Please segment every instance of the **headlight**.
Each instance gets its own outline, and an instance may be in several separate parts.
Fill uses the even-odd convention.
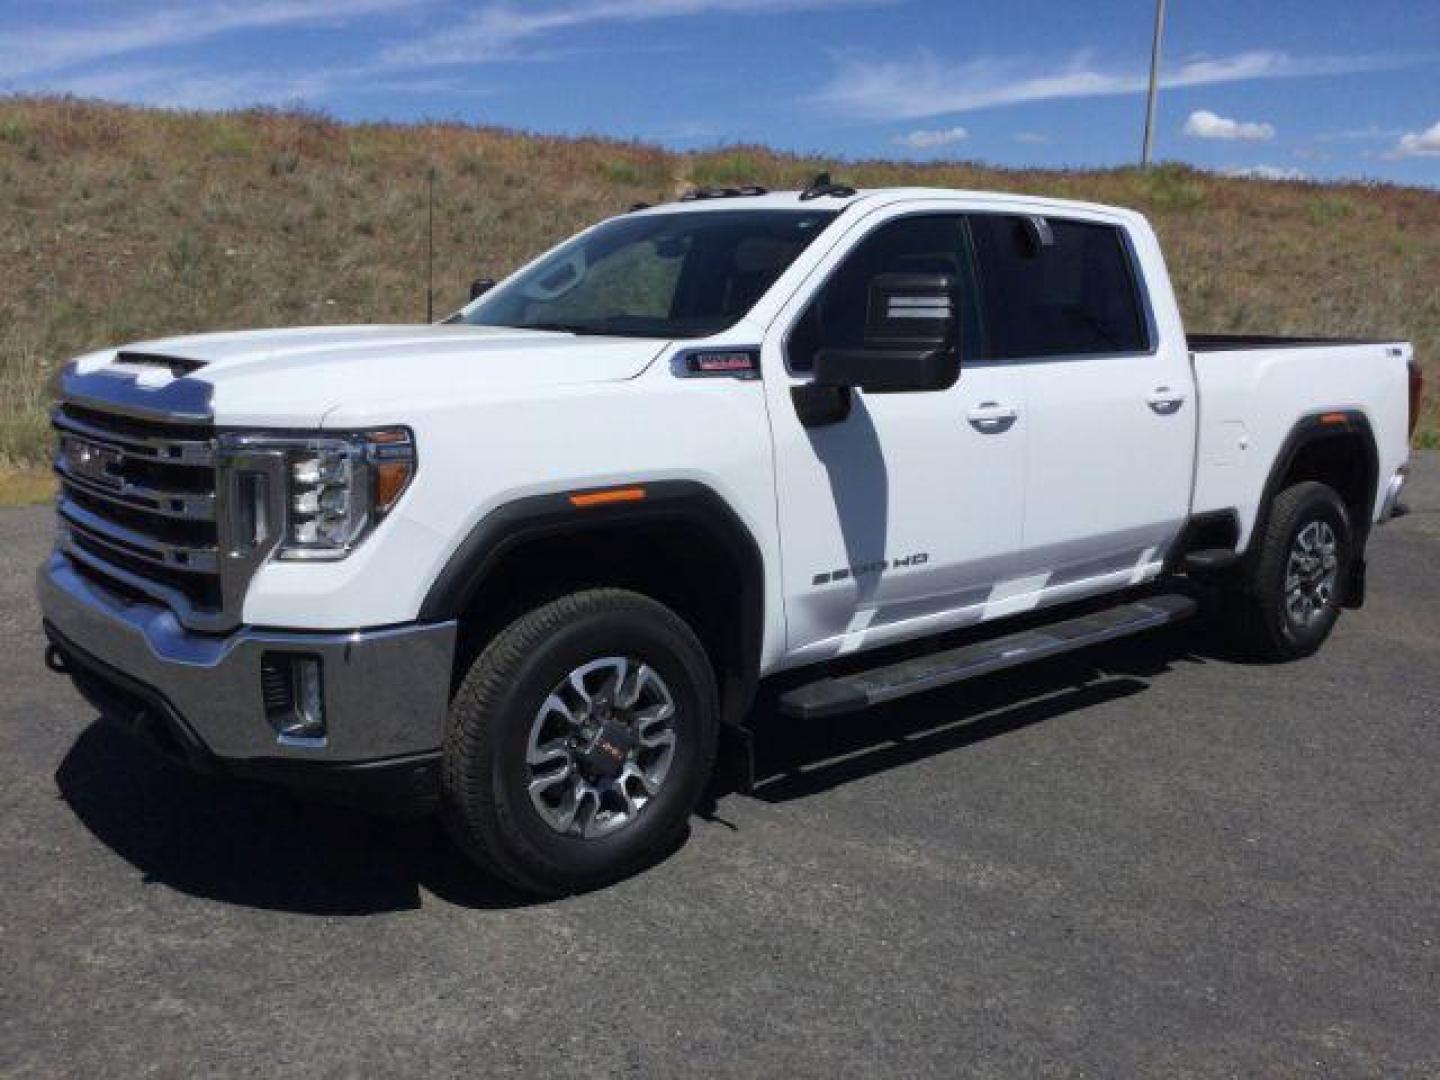
[[[338,437],[312,437],[287,449],[289,490],[286,532],[278,553],[282,559],[341,559],[399,501],[415,472],[415,447],[409,432],[404,429],[386,429]]]
[[[283,477],[285,508],[282,533],[276,552],[281,559],[330,560],[343,559],[398,502],[416,472],[415,442],[407,428],[389,428],[365,432],[306,436],[245,435],[237,438],[249,454],[259,453],[273,460],[278,457]]]

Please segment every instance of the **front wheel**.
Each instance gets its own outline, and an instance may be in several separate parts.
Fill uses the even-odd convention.
[[[443,813],[450,832],[465,853],[512,884],[537,894],[558,895],[591,888],[630,873],[662,854],[679,839],[712,771],[716,752],[719,714],[715,679],[705,651],[689,626],[668,608],[642,595],[617,589],[597,589],[568,595],[522,616],[494,638],[470,668],[452,702],[444,746]]]
[[[1313,654],[1331,633],[1338,619],[1354,557],[1354,535],[1347,509],[1335,490],[1319,482],[1306,481],[1284,489],[1272,502],[1264,529],[1253,541],[1255,548],[1244,577],[1229,598],[1230,626],[1244,652],[1257,659],[1280,662]]]

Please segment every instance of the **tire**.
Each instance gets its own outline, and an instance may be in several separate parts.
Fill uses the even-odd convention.
[[[597,589],[570,594],[519,617],[495,637],[473,663],[452,700],[443,743],[442,817],[456,844],[479,865],[524,891],[548,897],[593,889],[639,870],[674,848],[710,778],[717,751],[719,707],[715,676],[703,647],[690,627],[670,609],[640,594],[616,589]]]
[[[1272,501],[1262,529],[1257,535],[1241,580],[1227,598],[1228,624],[1234,641],[1244,657],[1266,662],[1283,662],[1311,655],[1325,642],[1337,622],[1355,554],[1354,534],[1347,509],[1335,490],[1321,483],[1307,480],[1282,490]],[[1304,557],[1319,563],[1291,563],[1305,553]],[[1298,602],[1293,587],[1297,580],[1302,583]],[[1321,574],[1313,585],[1302,584]]]

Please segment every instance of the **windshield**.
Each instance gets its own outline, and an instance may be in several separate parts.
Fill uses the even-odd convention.
[[[710,210],[637,216],[612,220],[562,246],[543,260],[480,298],[461,312],[457,321],[474,325],[569,331],[574,333],[663,338],[691,338],[711,335],[737,322],[836,215],[835,211],[746,210]]]

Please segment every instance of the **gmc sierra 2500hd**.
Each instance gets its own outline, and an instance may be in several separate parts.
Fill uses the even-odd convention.
[[[67,366],[56,411],[59,537],[38,579],[51,667],[68,674],[100,711],[192,766],[438,809],[464,852],[513,884],[548,895],[588,888],[630,872],[678,840],[712,770],[722,725],[743,725],[760,679],[788,670],[780,712],[811,717],[842,713],[1177,620],[1196,607],[1177,578],[1205,577],[1252,655],[1281,661],[1312,653],[1363,594],[1366,536],[1397,509],[1421,385],[1408,343],[1186,336],[1156,238],[1140,214],[1078,202],[941,190],[858,190],[819,181],[805,192],[706,191],[608,219],[539,257],[438,325],[327,327],[177,337],[86,355]],[[981,632],[866,669],[861,653],[986,622]]]

